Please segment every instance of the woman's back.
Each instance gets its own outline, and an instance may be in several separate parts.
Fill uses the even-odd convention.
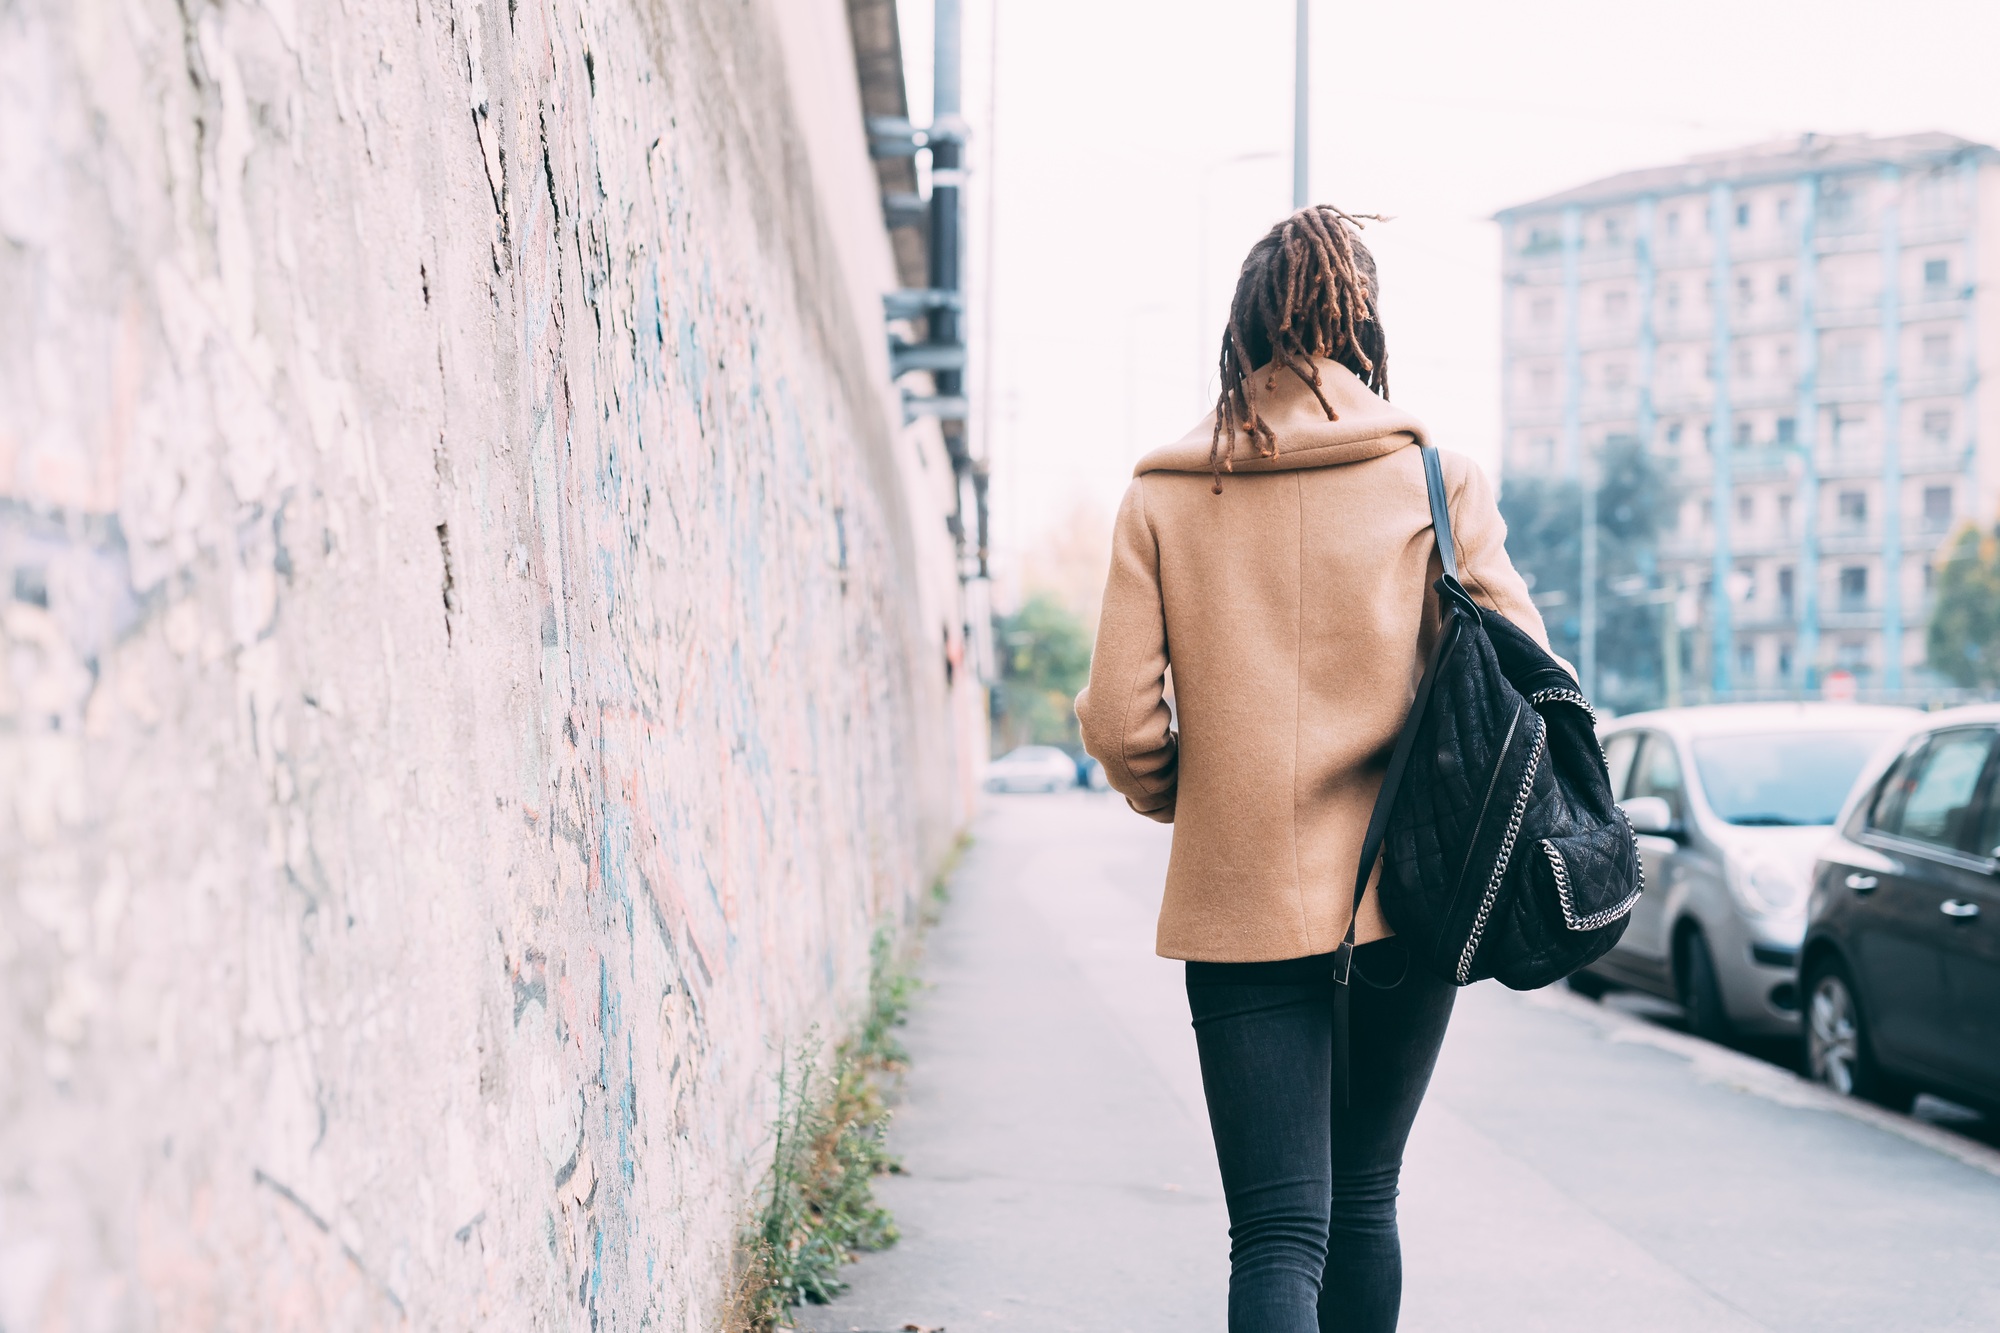
[[[1435,555],[1415,418],[1375,396],[1349,369],[1325,360],[1316,364],[1333,421],[1309,385],[1289,371],[1259,374],[1249,386],[1253,405],[1274,436],[1276,455],[1240,458],[1218,494],[1210,469],[1211,422],[1141,461],[1120,513],[1090,687],[1077,701],[1086,745],[1137,810],[1178,825],[1156,947],[1169,958],[1237,962],[1299,957],[1333,950],[1346,930],[1360,845],[1391,746],[1409,708],[1435,620]],[[1446,454],[1446,479],[1465,583],[1474,596],[1540,636],[1541,622],[1502,550],[1503,531],[1486,478],[1467,459]],[[1358,927],[1362,942],[1388,934],[1371,894]],[[1159,696],[1170,657],[1178,737]]]

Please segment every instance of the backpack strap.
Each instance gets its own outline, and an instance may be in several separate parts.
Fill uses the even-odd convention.
[[[1440,632],[1405,722],[1398,736],[1366,830],[1360,856],[1349,928],[1335,953],[1334,966],[1337,1047],[1334,1074],[1335,1105],[1345,1108],[1349,1103],[1347,1017],[1352,968],[1359,914],[1386,836],[1387,823],[1411,753],[1419,723],[1425,712],[1450,635]],[[1472,605],[1460,588],[1440,455],[1433,445],[1420,443],[1435,538],[1444,576],[1442,584]]]
[[[1444,574],[1456,581],[1459,576],[1448,507],[1448,498],[1442,471],[1441,456],[1435,447],[1426,442],[1420,445],[1427,485],[1428,498],[1438,550]]]

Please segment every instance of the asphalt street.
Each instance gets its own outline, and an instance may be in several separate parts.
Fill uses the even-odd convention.
[[[2000,1153],[1968,1134],[1838,1101],[1765,1061],[1708,1045],[1618,1006],[1598,1006],[1558,989],[1521,996],[1488,983],[1464,991],[1406,1161],[1402,1214],[1407,1283],[1402,1327],[1414,1333],[1733,1330],[2000,1330]],[[905,1238],[846,1270],[853,1289],[836,1304],[799,1311],[799,1328],[820,1331],[928,1329],[1098,1333],[1219,1333],[1224,1328],[1228,1238],[1178,965],[1152,956],[1152,928],[1171,832],[1130,814],[1113,795],[991,797],[924,959],[925,982],[905,1040],[913,1058],[891,1136],[907,1170],[879,1184]]]

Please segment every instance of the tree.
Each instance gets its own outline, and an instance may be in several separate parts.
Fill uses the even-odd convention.
[[[1003,670],[995,699],[996,748],[1004,750],[1020,744],[1052,744],[1075,750],[1079,740],[1073,699],[1088,681],[1092,637],[1079,617],[1047,592],[1033,593],[1015,614],[996,619],[996,640]]]
[[[1928,662],[1933,671],[1963,687],[1990,689],[2000,687],[2000,523],[1984,534],[1969,524],[1951,541],[1937,570],[1927,635]]]
[[[1659,705],[1664,700],[1658,606],[1636,595],[1657,584],[1656,551],[1664,481],[1655,462],[1635,439],[1613,437],[1601,454],[1598,500],[1597,654],[1600,702],[1620,712]],[[1576,480],[1533,476],[1507,480],[1499,505],[1508,526],[1507,550],[1543,612],[1554,651],[1574,663],[1579,661],[1581,640],[1582,489]]]

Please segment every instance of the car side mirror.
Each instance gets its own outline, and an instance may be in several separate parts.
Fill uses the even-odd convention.
[[[1631,798],[1619,804],[1635,833],[1674,838],[1678,833],[1671,807],[1664,798],[1653,796]]]

